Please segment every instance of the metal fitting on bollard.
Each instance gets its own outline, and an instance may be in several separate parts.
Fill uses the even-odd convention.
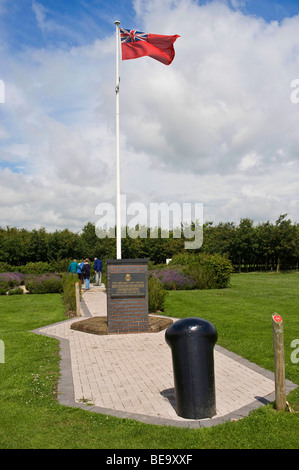
[[[210,418],[216,414],[215,382],[214,371],[214,348],[218,336],[217,331],[213,324],[203,319],[194,317],[190,317],[176,321],[166,330],[165,335],[166,342],[170,347],[172,351],[172,357],[176,403],[176,411],[178,415],[184,418],[199,419]]]

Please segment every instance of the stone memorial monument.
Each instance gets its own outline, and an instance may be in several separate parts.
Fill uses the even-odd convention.
[[[110,259],[106,261],[107,265],[107,315],[108,333],[140,333],[149,331],[148,310],[148,260],[144,259]]]

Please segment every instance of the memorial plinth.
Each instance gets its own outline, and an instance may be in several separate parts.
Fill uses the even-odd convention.
[[[140,333],[149,331],[148,312],[148,260],[144,259],[123,259],[119,260],[106,260],[107,266],[107,315],[108,333]]]

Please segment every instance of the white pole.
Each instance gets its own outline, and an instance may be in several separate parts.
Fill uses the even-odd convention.
[[[121,218],[120,195],[120,163],[119,124],[119,84],[120,80],[119,73],[119,46],[120,38],[119,21],[115,21],[116,29],[116,90],[115,88],[116,94],[116,245],[117,259],[121,259]]]

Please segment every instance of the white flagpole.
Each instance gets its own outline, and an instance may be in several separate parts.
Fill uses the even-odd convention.
[[[117,259],[121,259],[121,218],[120,195],[120,159],[119,126],[119,86],[120,82],[119,71],[119,50],[120,38],[119,21],[115,21],[116,29],[116,89],[115,87],[116,95],[116,249]]]

